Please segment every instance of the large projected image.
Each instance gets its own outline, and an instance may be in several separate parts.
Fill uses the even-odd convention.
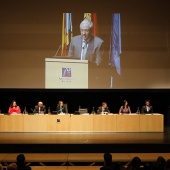
[[[121,74],[120,62],[121,46],[121,35],[120,14],[116,13],[111,15],[112,19],[110,30],[107,35],[107,39],[110,40],[109,48],[111,49],[107,53],[105,49],[106,47],[105,42],[98,36],[100,36],[97,19],[97,13],[84,13],[84,16],[79,26],[80,31],[80,35],[74,35],[72,16],[73,18],[74,14],[70,13],[63,13],[62,28],[62,41],[61,52],[61,56],[55,55],[53,60],[47,59],[46,58],[45,76],[45,88],[100,88],[112,88],[114,87],[112,70],[115,69],[120,76]],[[66,79],[63,73],[63,69],[70,72],[69,76],[70,77]],[[87,61],[86,66],[82,65],[80,61]],[[53,68],[50,64],[54,64]],[[59,50],[57,50],[58,55]],[[63,57],[63,62],[61,61]]]
[[[132,0],[130,4],[129,1],[111,1],[101,0],[101,4],[94,1],[90,1],[90,8],[88,3],[83,5],[81,1],[49,0],[48,6],[46,0],[26,1],[19,0],[15,1],[6,0],[1,2],[0,11],[0,21],[1,25],[0,30],[0,75],[1,79],[0,84],[0,88],[52,89],[159,89],[170,88],[170,29],[170,24],[169,20],[170,16],[167,6],[169,1],[162,2],[161,0],[138,0],[140,1]]]

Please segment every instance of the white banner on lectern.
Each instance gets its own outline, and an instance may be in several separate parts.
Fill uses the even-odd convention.
[[[88,88],[88,61],[86,60],[67,59],[48,58],[46,58],[45,61],[45,88],[62,88],[66,89],[71,88]]]

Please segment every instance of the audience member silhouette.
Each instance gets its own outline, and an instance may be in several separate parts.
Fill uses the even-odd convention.
[[[102,170],[115,170],[115,168],[113,167],[115,167],[112,162],[112,155],[109,153],[105,153],[104,156],[104,166],[99,169]]]
[[[114,163],[112,161],[112,155],[110,153],[106,153],[102,156],[104,156],[104,166],[99,169],[102,170],[141,170],[139,169],[148,170],[170,170],[170,159],[167,160],[167,161],[161,156],[158,157],[155,163],[150,163],[149,162],[142,165],[141,159],[138,157],[134,157],[130,163],[128,165],[126,169],[124,166],[122,167],[120,162]],[[15,163],[11,163],[7,166],[7,170],[31,170],[31,167],[25,165],[25,158],[24,154],[19,154],[17,157],[17,164]],[[3,170],[3,167],[0,163],[0,170]]]
[[[31,167],[25,165],[25,158],[24,154],[19,154],[17,157],[17,163],[18,169],[16,170],[31,170]]]
[[[160,170],[164,170],[166,165],[166,160],[161,156],[160,155],[157,159],[156,164],[157,164],[157,168]]]
[[[141,165],[141,159],[138,157],[134,157],[130,163],[127,168],[129,170],[139,170]]]

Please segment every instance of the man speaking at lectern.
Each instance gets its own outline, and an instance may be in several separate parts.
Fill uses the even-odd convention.
[[[73,57],[77,58],[81,60],[88,60],[88,87],[91,88],[105,88],[106,86],[105,81],[103,78],[106,76],[102,76],[103,71],[102,69],[104,65],[103,63],[105,63],[102,57],[104,51],[103,50],[103,43],[104,41],[100,38],[92,34],[93,24],[94,23],[85,18],[80,24],[80,31],[81,35],[76,36],[71,39],[71,43],[70,44],[68,53],[68,57]]]
[[[82,60],[87,60],[93,62],[98,66],[101,64],[103,51],[102,52],[102,48],[103,40],[98,37],[93,35],[92,33],[93,23],[89,20],[88,19],[84,19],[80,24],[80,31],[81,35],[76,36],[71,39],[71,41],[68,54],[69,57],[76,57],[81,59]]]

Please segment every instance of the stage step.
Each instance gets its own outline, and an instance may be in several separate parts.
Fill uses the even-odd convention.
[[[31,169],[34,170],[67,170],[67,166],[31,166]]]
[[[32,170],[98,170],[103,166],[30,166]],[[1,167],[5,169],[7,167],[5,166]]]
[[[35,154],[37,153],[24,153],[25,157],[27,162],[67,162],[68,158],[68,153],[62,154],[64,153],[59,153],[55,154],[51,153],[47,154],[48,153],[43,154],[45,153],[39,154],[41,153]],[[10,154],[0,154],[0,160],[3,162],[16,162],[16,158],[18,155],[18,153],[12,154],[8,153]]]
[[[53,154],[49,153],[50,154],[44,153],[40,153],[42,154],[36,153],[38,154],[34,153],[24,153],[26,160],[26,162],[35,163],[35,162],[40,163],[49,163],[56,162],[65,163],[69,163],[70,165],[78,162],[89,162],[93,163],[98,162],[103,162],[103,153],[60,153]],[[131,161],[133,157],[138,156],[141,160],[143,162],[154,162],[160,156],[164,157],[166,160],[169,159],[170,159],[170,153],[112,153],[112,158],[113,162],[118,162],[116,161],[125,162],[129,162]],[[13,154],[7,153],[2,153],[4,154],[0,154],[0,162],[5,162],[3,163],[12,162],[16,162],[16,158],[18,154],[18,153]]]
[[[68,162],[103,162],[104,159],[103,156],[105,154],[101,153],[72,153],[68,155]],[[114,161],[116,161],[127,162],[131,160],[131,157],[127,154],[129,153],[112,153],[113,162]]]
[[[66,170],[100,170],[101,166],[68,166],[68,169]]]

